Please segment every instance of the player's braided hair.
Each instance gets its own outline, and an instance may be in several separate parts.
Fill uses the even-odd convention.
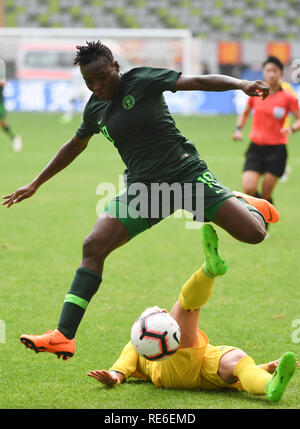
[[[93,41],[94,42],[86,42],[86,45],[80,46],[81,45],[76,46],[77,52],[76,56],[73,61],[73,65],[85,65],[90,63],[96,60],[100,57],[104,57],[112,66],[114,63],[114,58],[112,53],[110,49],[98,40],[97,42]]]

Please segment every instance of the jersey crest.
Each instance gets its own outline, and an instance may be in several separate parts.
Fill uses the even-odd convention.
[[[122,105],[125,110],[129,110],[133,108],[135,104],[135,98],[131,95],[125,95],[122,101]]]

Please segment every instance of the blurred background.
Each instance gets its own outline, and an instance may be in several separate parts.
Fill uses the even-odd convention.
[[[296,0],[80,0],[2,0],[0,4],[0,58],[5,60],[6,67],[5,104],[8,111],[63,111],[67,109],[67,94],[74,79],[74,69],[72,65],[76,44],[84,44],[86,40],[101,40],[110,47],[121,65],[123,72],[130,68],[143,65],[173,68],[191,74],[221,73],[252,80],[262,78],[261,65],[268,55],[276,55],[285,65],[284,80],[291,83],[300,98],[299,77],[294,72],[300,58],[300,1]],[[244,96],[240,91],[220,94],[216,93],[205,94],[200,92],[192,96],[187,94],[165,94],[170,108],[173,113],[194,114],[225,114],[236,113],[244,104]],[[77,101],[76,110],[81,111],[83,104],[82,99]]]

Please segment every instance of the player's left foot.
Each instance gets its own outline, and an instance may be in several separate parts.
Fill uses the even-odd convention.
[[[22,149],[22,140],[20,136],[18,135],[13,138],[13,150],[16,152],[20,152]]]
[[[266,386],[266,393],[269,400],[273,402],[278,402],[282,397],[286,388],[294,373],[297,365],[296,360],[296,355],[291,352],[286,352],[282,357],[279,362],[274,374],[271,379],[267,381]]]
[[[226,263],[223,258],[219,255],[218,250],[218,238],[217,234],[212,225],[208,224],[204,224],[201,229],[201,238],[202,244],[206,259],[205,263],[207,268],[210,273],[216,277],[225,274],[228,268]]]
[[[241,198],[245,200],[248,204],[254,207],[264,216],[266,224],[267,223],[275,223],[279,221],[279,214],[276,208],[268,201],[264,199],[254,197],[247,194],[241,192],[233,191],[233,193],[237,198]]]

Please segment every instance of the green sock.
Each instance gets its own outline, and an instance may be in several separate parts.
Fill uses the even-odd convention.
[[[91,299],[97,291],[102,280],[102,277],[93,271],[85,268],[78,268],[77,270],[70,289],[65,298],[58,325],[58,330],[64,334],[69,339],[74,338],[82,318]]]
[[[275,372],[270,380],[267,381],[265,389],[268,399],[273,402],[278,402],[282,397],[286,388],[296,369],[296,355],[291,352],[286,352],[282,357],[279,362]]]

